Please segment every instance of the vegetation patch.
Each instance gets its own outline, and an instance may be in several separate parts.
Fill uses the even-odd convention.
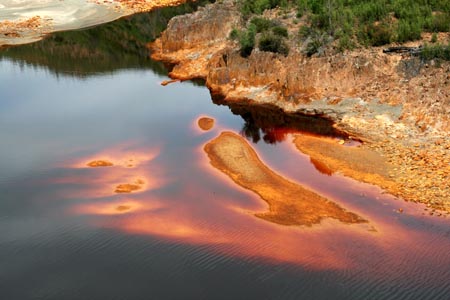
[[[261,36],[261,37],[259,41],[259,48],[261,51],[265,51],[270,52],[283,54],[283,55],[287,56],[289,52],[289,47],[288,47],[286,42],[281,38],[283,37],[278,36],[273,33],[266,33]]]
[[[315,50],[320,52],[322,42],[336,41],[335,48],[340,51],[360,46],[380,46],[395,42],[402,43],[420,39],[423,32],[450,32],[450,1],[446,0],[375,0],[371,1],[355,0],[260,0],[243,0],[239,2],[241,12],[246,20],[251,19],[251,23],[257,26],[257,32],[265,32],[276,26],[273,22],[259,17],[265,10],[278,7],[283,11],[296,10],[298,20],[294,21],[298,23],[300,19],[307,24],[308,30],[301,29],[299,33],[300,39],[308,44],[304,48],[308,55]],[[286,32],[275,29],[277,35],[282,35]]]
[[[433,45],[425,45],[420,53],[420,57],[425,60],[430,60],[434,59],[450,61],[450,43],[446,45],[439,44]]]
[[[289,52],[289,47],[286,41],[289,35],[287,28],[283,26],[275,21],[260,17],[253,17],[248,23],[248,27],[240,31],[234,28],[230,34],[230,39],[239,40],[240,46],[240,52],[243,57],[248,57],[256,46],[262,51],[277,53],[287,56]]]

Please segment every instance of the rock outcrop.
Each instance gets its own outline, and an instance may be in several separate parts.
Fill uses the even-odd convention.
[[[415,58],[408,59],[384,54],[381,48],[364,49],[339,54],[308,58],[300,52],[300,47],[293,47],[290,55],[286,57],[277,54],[255,50],[248,58],[242,58],[237,50],[238,46],[227,38],[232,28],[238,28],[243,21],[233,1],[221,1],[206,7],[194,13],[173,18],[161,38],[149,46],[153,51],[152,58],[175,64],[170,76],[183,80],[195,78],[204,78],[212,92],[223,95],[228,99],[246,99],[261,103],[268,103],[281,107],[288,112],[300,112],[327,117],[356,134],[360,131],[365,137],[369,135],[367,128],[354,128],[354,122],[345,122],[346,118],[362,116],[376,126],[386,127],[386,123],[379,120],[388,120],[395,122],[400,118],[414,124],[411,128],[421,131],[433,131],[450,130],[450,123],[447,116],[450,112],[450,66],[446,65],[439,68],[429,68]],[[287,23],[291,36],[295,36],[299,27],[280,17],[279,22]],[[395,126],[394,131],[401,135],[407,135],[400,127]]]

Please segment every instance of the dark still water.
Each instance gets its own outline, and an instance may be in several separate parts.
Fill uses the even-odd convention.
[[[150,61],[139,51],[101,45],[115,44],[106,34],[98,44],[89,44],[89,35],[100,36],[88,31],[56,35],[39,44],[4,50],[0,55],[0,299],[450,299],[450,219],[423,215],[423,207],[412,205],[383,194],[379,189],[339,176],[329,176],[318,171],[291,143],[291,133],[310,127],[317,132],[333,136],[326,124],[282,118],[273,112],[234,107],[235,116],[228,107],[214,104],[206,88],[186,82],[163,87],[159,84],[167,78],[161,65]],[[346,209],[364,217],[370,223],[350,225],[327,219],[311,227],[285,227],[257,218],[253,214],[267,210],[267,204],[255,194],[242,188],[211,166],[203,146],[224,131],[231,131],[245,136],[267,166],[276,172],[325,196]],[[206,132],[198,128],[197,121],[202,116],[215,118],[215,128]],[[91,168],[86,164],[100,160],[111,162],[114,166]],[[117,192],[130,187],[130,193]]]

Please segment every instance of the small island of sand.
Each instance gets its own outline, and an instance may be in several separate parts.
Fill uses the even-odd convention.
[[[205,131],[209,131],[210,130],[214,127],[215,121],[213,118],[205,117],[203,117],[198,120],[198,124],[199,128]]]
[[[309,226],[320,223],[323,218],[331,218],[336,219],[344,223],[366,223],[367,221],[354,213],[349,212],[327,199],[305,188],[298,184],[292,182],[274,172],[262,163],[253,149],[243,138],[236,134],[229,132],[224,132],[218,137],[207,144],[204,148],[209,157],[211,165],[227,175],[237,184],[258,194],[269,206],[269,212],[256,214],[257,217],[275,223],[283,225],[304,225]]]

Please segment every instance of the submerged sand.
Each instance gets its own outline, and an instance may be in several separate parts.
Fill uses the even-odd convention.
[[[310,157],[311,161],[319,171],[330,175],[334,173],[339,173],[363,182],[374,184],[382,187],[393,193],[396,189],[396,184],[390,178],[390,171],[394,168],[386,160],[386,159],[376,152],[369,149],[358,147],[350,147],[339,143],[333,139],[306,135],[297,135],[294,139],[294,143],[299,150]]]
[[[126,193],[130,193],[138,191],[142,189],[145,183],[142,179],[138,179],[133,183],[131,183],[119,184],[116,188],[114,192],[120,194]]]
[[[87,166],[94,168],[99,167],[109,167],[115,165],[111,162],[106,160],[95,160],[88,163]]]
[[[368,222],[356,214],[346,210],[335,203],[316,193],[275,173],[264,164],[250,145],[240,136],[231,132],[225,132],[207,144],[204,148],[209,157],[211,165],[227,175],[237,184],[258,194],[269,206],[269,212],[255,214],[259,218],[282,225],[302,225],[309,226],[320,223],[322,219],[329,218],[335,219],[345,223],[363,223]]]
[[[386,147],[385,143],[362,145],[358,147],[349,147],[342,145],[331,139],[321,137],[298,135],[294,139],[294,143],[298,150],[309,156],[311,161],[320,172],[327,174],[339,173],[357,180],[379,186],[388,192],[398,197],[416,202],[426,203],[432,210],[430,214],[443,215],[435,209],[449,212],[448,195],[449,188],[448,179],[450,172],[449,156],[447,152],[440,156],[431,153],[420,148],[420,144],[410,148],[398,144],[395,151],[379,151],[379,147]]]

